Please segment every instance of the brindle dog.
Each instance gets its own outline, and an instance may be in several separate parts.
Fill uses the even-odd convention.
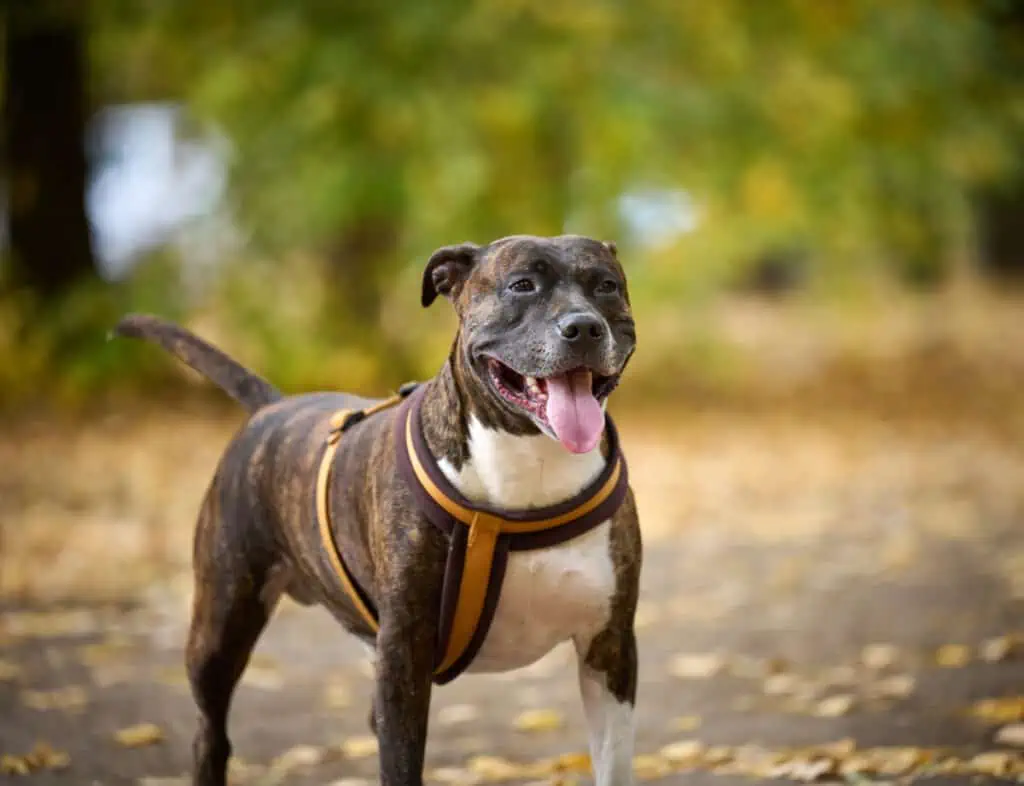
[[[343,433],[328,494],[334,536],[354,578],[370,595],[380,617],[376,636],[344,593],[318,534],[314,500],[318,462],[335,410],[368,407],[376,401],[333,392],[283,397],[273,386],[183,328],[151,316],[133,315],[121,320],[114,333],[152,340],[220,386],[253,414],[224,452],[202,505],[194,543],[195,595],[185,660],[200,719],[194,743],[194,784],[224,785],[231,748],[227,732],[228,705],[253,648],[283,592],[302,604],[321,604],[375,652],[376,685],[370,720],[379,738],[381,780],[387,786],[421,784],[447,540],[421,513],[410,487],[396,469],[395,409],[371,415]],[[427,445],[447,478],[468,499],[510,509],[534,508],[570,499],[601,473],[607,457],[603,410],[636,346],[625,276],[613,244],[578,236],[512,236],[481,246],[468,243],[438,249],[427,262],[422,283],[423,307],[442,294],[453,303],[460,325],[445,365],[424,387],[420,417]],[[597,784],[609,786],[631,782],[637,657],[633,625],[641,563],[641,539],[632,492],[609,520],[581,536],[554,547],[511,554],[494,620],[471,671],[502,671],[528,665],[565,640],[574,642]]]

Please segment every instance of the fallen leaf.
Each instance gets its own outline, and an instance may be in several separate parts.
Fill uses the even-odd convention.
[[[852,709],[855,703],[855,697],[850,694],[839,694],[821,700],[814,707],[813,714],[819,717],[833,718],[842,716],[848,714]]]
[[[454,726],[472,722],[478,719],[480,714],[478,708],[473,705],[467,704],[456,704],[442,707],[438,713],[437,722],[442,726]]]
[[[984,640],[979,647],[978,655],[981,660],[991,663],[1005,661],[1021,649],[1021,642],[1016,635],[1005,635]]]
[[[297,745],[287,750],[273,759],[269,767],[276,773],[289,773],[299,769],[315,766],[324,760],[326,752],[323,748],[310,745]]]
[[[63,688],[48,691],[26,690],[21,693],[22,703],[27,707],[38,710],[47,710],[56,709],[72,711],[79,710],[87,704],[87,694],[82,686],[68,686]]]
[[[28,763],[24,757],[11,754],[3,754],[0,758],[0,774],[9,775],[20,775],[18,776],[28,775],[31,771]]]
[[[345,757],[352,759],[366,758],[375,755],[378,750],[378,741],[376,737],[372,735],[359,736],[352,737],[346,740],[341,744],[340,748]]]
[[[995,743],[1004,745],[1024,748],[1024,723],[1015,723],[999,729],[995,736]]]
[[[861,654],[861,662],[870,669],[875,670],[882,670],[891,666],[897,661],[899,653],[897,648],[893,644],[875,643],[864,647]]]
[[[801,679],[796,675],[788,673],[782,673],[767,677],[762,684],[762,690],[765,695],[774,696],[779,696],[792,695],[798,692],[803,684]]]
[[[100,626],[99,616],[94,610],[78,610],[47,612],[34,612],[28,611],[6,612],[0,623],[4,632],[14,638],[53,638],[86,634],[96,632]]]
[[[671,773],[672,769],[668,761],[661,757],[653,755],[639,755],[634,757],[633,764],[633,771],[636,777],[641,780],[651,780],[661,778]]]
[[[514,720],[513,725],[516,730],[528,732],[538,732],[555,730],[564,726],[565,719],[561,713],[552,709],[539,709],[537,710],[529,710],[522,713]]]
[[[983,721],[996,724],[1011,723],[1024,720],[1024,696],[1010,696],[984,699],[974,703],[968,713]]]
[[[133,748],[148,746],[161,742],[164,738],[162,730],[153,723],[142,723],[116,731],[114,735],[115,742],[124,747]]]
[[[909,773],[929,759],[930,753],[922,749],[910,747],[897,747],[875,748],[872,753],[875,764],[875,772],[882,775],[891,776],[897,776]]]
[[[1014,764],[1014,756],[1011,752],[987,752],[976,755],[967,762],[967,766],[975,773],[1000,777],[1013,774]]]
[[[894,675],[880,679],[870,686],[870,692],[877,696],[885,698],[905,698],[909,696],[913,693],[916,683],[915,679],[910,675]]]
[[[837,771],[836,763],[833,759],[826,757],[813,757],[811,758],[795,758],[774,766],[769,773],[770,777],[775,778],[783,777],[802,782],[816,782],[828,775],[834,775]]]
[[[43,770],[62,770],[70,765],[70,757],[66,752],[54,750],[46,741],[38,741],[29,753],[21,755],[6,754],[0,757],[0,774],[27,775],[34,771]]]
[[[670,724],[670,729],[677,731],[693,731],[700,727],[702,721],[700,717],[696,715],[687,715],[674,718]]]
[[[338,679],[335,679],[328,682],[324,695],[324,703],[328,708],[338,710],[350,708],[353,702],[351,690],[347,683]]]
[[[939,648],[935,655],[935,661],[937,665],[946,668],[958,668],[966,666],[970,662],[971,656],[971,652],[970,648],[964,645],[948,644]]]
[[[834,741],[821,744],[815,746],[814,752],[826,755],[836,759],[843,759],[848,757],[853,754],[856,750],[857,745],[855,739],[847,737]]]
[[[483,780],[492,782],[516,779],[524,777],[524,768],[504,758],[493,756],[480,755],[470,759],[467,765],[469,771]]]
[[[694,764],[699,763],[706,747],[700,742],[696,740],[684,740],[677,742],[668,744],[659,750],[659,755],[667,760],[677,764],[684,764],[689,763]]]
[[[103,665],[124,658],[132,652],[133,644],[131,640],[123,636],[115,636],[99,642],[81,646],[77,650],[81,662],[91,667]]]
[[[702,654],[683,654],[675,656],[668,665],[667,670],[671,676],[682,679],[705,679],[717,675],[723,671],[726,664],[725,660],[721,655],[712,653]]]
[[[552,770],[556,772],[569,772],[590,773],[592,769],[592,764],[590,754],[580,753],[570,753],[559,756],[552,764]]]
[[[233,785],[243,783],[250,780],[257,775],[264,772],[265,768],[260,765],[250,763],[236,756],[232,756],[229,760],[228,765],[228,782]]]

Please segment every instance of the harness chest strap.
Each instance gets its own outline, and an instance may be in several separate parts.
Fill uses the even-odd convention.
[[[441,685],[453,679],[470,665],[486,636],[496,608],[509,552],[552,546],[578,536],[610,517],[620,507],[628,489],[626,465],[618,446],[617,432],[610,418],[606,420],[610,451],[609,460],[599,477],[578,496],[560,504],[539,509],[506,511],[467,501],[444,476],[425,443],[419,421],[420,389],[414,391],[396,418],[396,445],[400,472],[412,489],[423,514],[449,537],[449,549],[444,580],[434,681]],[[321,462],[317,487],[317,512],[322,540],[342,585],[360,615],[375,633],[379,623],[371,602],[348,571],[331,534],[326,500],[330,468],[342,431],[361,418],[399,402],[411,391],[407,387],[404,392],[365,411],[336,413],[332,422],[334,427]]]

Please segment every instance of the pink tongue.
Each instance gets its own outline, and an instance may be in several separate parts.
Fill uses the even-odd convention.
[[[566,449],[574,453],[584,453],[594,449],[600,439],[604,425],[604,415],[598,402],[592,393],[592,372],[583,370],[550,377],[546,379],[548,396],[546,410],[548,420],[557,437]]]

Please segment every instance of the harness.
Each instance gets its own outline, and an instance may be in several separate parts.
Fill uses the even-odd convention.
[[[397,405],[402,406],[395,418],[394,435],[399,471],[414,493],[422,514],[447,537],[449,543],[442,589],[441,610],[433,681],[440,685],[451,681],[469,667],[483,645],[497,608],[509,553],[551,547],[578,537],[612,516],[622,503],[628,491],[627,466],[619,446],[618,435],[610,416],[605,416],[610,455],[599,476],[575,497],[552,506],[508,511],[468,500],[445,477],[425,442],[420,419],[420,405],[425,388],[409,382],[397,394],[363,410],[342,410],[331,416],[331,429],[319,468],[316,489],[316,508],[322,542],[341,584],[357,611],[374,633],[380,628],[373,602],[347,568],[331,532],[327,499],[332,464],[344,431],[372,414]]]

